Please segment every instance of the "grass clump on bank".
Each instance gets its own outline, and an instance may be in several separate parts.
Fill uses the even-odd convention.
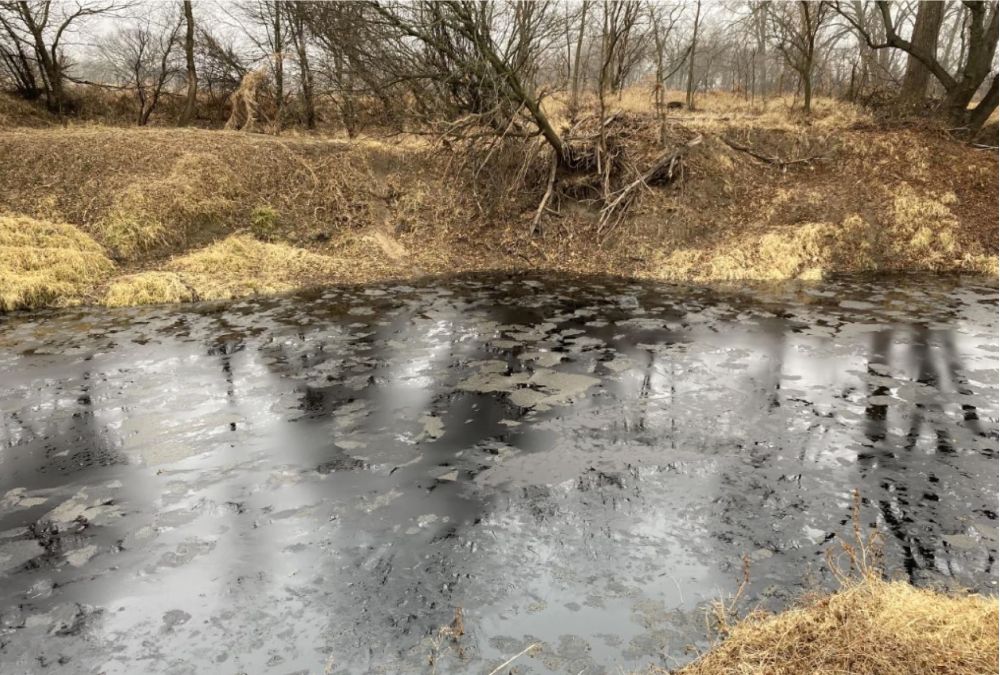
[[[997,275],[997,257],[986,253],[980,245],[963,236],[961,224],[950,208],[958,201],[953,193],[920,193],[906,183],[887,191],[886,208],[869,220],[854,212],[838,223],[815,222],[763,225],[707,246],[674,249],[660,258],[660,274],[667,279],[706,282],[805,280],[818,280],[828,272],[916,271],[931,272],[964,272]],[[807,191],[797,199],[808,201]],[[780,192],[776,204],[781,204]]]
[[[676,672],[680,675],[780,675],[860,673],[867,675],[979,675],[998,672],[998,600],[972,594],[959,597],[917,588],[903,581],[887,581],[870,574],[831,595],[805,601],[799,606],[773,616],[763,612],[753,613],[729,629],[725,640],[697,661]]]
[[[724,639],[695,661],[677,671],[673,675],[837,675],[848,672],[869,675],[979,675],[998,672],[1000,618],[997,598],[970,594],[951,594],[915,587],[903,581],[886,579],[884,572],[881,539],[877,530],[864,528],[861,519],[861,496],[854,490],[852,511],[853,541],[838,539],[837,547],[826,551],[827,564],[841,587],[834,594],[805,596],[797,605],[776,615],[756,610],[734,624],[729,620],[731,608],[719,601],[712,607]],[[744,579],[733,605],[749,582],[749,561],[744,558]],[[850,562],[846,570],[838,554],[838,550]]]
[[[108,287],[102,300],[102,304],[113,307],[189,302],[196,299],[193,291],[175,272],[149,271],[125,276],[114,280]]]
[[[130,184],[117,194],[108,215],[94,225],[95,234],[117,259],[132,261],[142,259],[166,250],[179,250],[184,248],[193,233],[203,240],[226,230],[226,223],[238,220],[239,214],[237,197],[239,180],[222,158],[203,153],[184,153],[175,160],[166,175]]]
[[[198,300],[222,300],[258,295],[271,295],[320,284],[343,272],[345,264],[337,259],[283,244],[264,243],[246,235],[234,235],[192,253],[172,259],[162,269],[134,274],[117,280],[110,285],[102,301],[110,306],[171,303]]]
[[[73,225],[39,220],[23,216],[0,215],[0,311],[41,306],[56,303],[68,304],[79,301],[87,295],[113,271],[114,265],[105,255],[100,245]]]

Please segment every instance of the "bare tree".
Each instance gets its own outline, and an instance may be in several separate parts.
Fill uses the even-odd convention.
[[[820,47],[820,34],[832,14],[830,6],[827,2],[811,2],[803,0],[795,3],[771,3],[767,5],[768,28],[769,34],[788,66],[798,74],[803,93],[803,109],[806,114],[810,114],[813,90],[813,71],[816,64]]]
[[[642,47],[642,27],[639,21],[642,15],[642,4],[637,0],[606,0],[604,4],[604,22],[602,34],[602,64],[599,82],[601,93],[606,90],[620,93],[626,84],[629,76],[646,52]]]
[[[132,90],[136,98],[136,123],[140,126],[146,125],[160,100],[165,85],[179,70],[176,60],[172,58],[176,46],[181,25],[180,21],[166,19],[160,21],[147,17],[136,21],[133,25],[118,29],[100,48],[102,54],[121,84]]]
[[[484,125],[499,133],[522,135],[540,135],[551,148],[560,164],[570,160],[565,145],[541,106],[541,97],[531,84],[529,73],[524,70],[531,60],[523,58],[523,42],[527,39],[537,45],[536,36],[503,29],[511,19],[499,20],[495,13],[506,7],[465,0],[441,2],[371,4],[370,8],[376,13],[382,26],[394,34],[398,49],[407,52],[405,63],[422,65],[423,72],[400,73],[399,76],[430,80],[446,101],[469,122]],[[537,21],[538,28],[546,24]],[[525,123],[534,129],[524,129]]]
[[[67,62],[62,51],[64,38],[82,21],[95,16],[111,13],[127,5],[119,0],[85,3],[78,0],[74,3],[49,0],[0,0],[0,12],[4,17],[4,25],[17,36],[18,41],[32,46],[49,108],[63,118],[67,102],[65,92],[65,73]]]
[[[314,129],[316,125],[316,112],[314,96],[314,80],[308,50],[308,39],[306,6],[300,2],[289,2],[285,14],[288,24],[287,32],[295,48],[305,125],[309,129]]]
[[[688,70],[686,94],[686,104],[689,111],[694,110],[694,104],[695,82],[694,78],[695,72],[695,61],[697,53],[698,43],[698,36],[701,18],[701,11],[702,5],[701,0],[696,0],[696,6],[691,43],[688,53]]]
[[[185,106],[180,121],[180,125],[189,125],[195,117],[197,97],[197,75],[194,44],[195,38],[195,24],[191,0],[182,0],[183,13],[185,21],[185,27],[184,48],[186,68],[186,93]]]
[[[591,4],[588,0],[583,0],[580,6],[578,24],[575,46],[571,63],[570,81],[571,87],[569,109],[571,123],[576,123],[579,114],[580,100],[581,71],[584,40],[586,34],[588,10]],[[570,40],[570,23],[567,19],[567,40]],[[571,59],[567,58],[568,64]]]
[[[42,92],[38,85],[34,61],[29,55],[32,49],[31,43],[25,41],[12,24],[11,19],[5,16],[2,5],[0,5],[0,83],[5,83],[22,98],[29,99],[37,98]]]
[[[937,55],[928,51],[927,45],[902,38],[894,22],[890,3],[880,0],[876,3],[881,19],[885,37],[881,39],[863,26],[852,7],[837,3],[837,10],[862,33],[870,48],[882,50],[890,48],[900,50],[920,61],[942,86],[945,92],[944,108],[953,122],[965,128],[974,135],[997,107],[997,75],[993,74],[988,87],[979,104],[970,110],[969,105],[992,72],[998,37],[998,3],[982,0],[966,0],[963,4],[965,26],[963,33],[966,44],[957,71],[949,72]]]
[[[660,142],[664,144],[666,137],[666,102],[665,91],[666,81],[683,66],[688,54],[688,48],[684,49],[679,56],[674,59],[675,63],[671,66],[670,62],[670,41],[683,10],[683,4],[668,5],[657,2],[650,2],[646,5],[654,44],[654,54],[655,68],[653,89],[654,107],[660,122]]]
[[[919,3],[911,39],[915,49],[930,54],[936,54],[939,34],[944,16],[945,2],[923,0]],[[920,105],[926,97],[930,71],[919,59],[910,54],[908,58],[906,70],[899,96],[900,107],[912,107]]]

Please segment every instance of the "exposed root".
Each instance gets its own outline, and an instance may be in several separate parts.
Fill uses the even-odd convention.
[[[724,136],[720,136],[722,141],[735,150],[746,153],[755,158],[768,164],[777,166],[783,170],[790,166],[798,164],[809,164],[827,158],[827,154],[822,154],[793,159],[783,159],[779,157],[765,154],[761,151],[736,142]]]

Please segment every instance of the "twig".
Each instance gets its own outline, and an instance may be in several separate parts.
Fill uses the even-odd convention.
[[[721,140],[733,149],[746,153],[757,159],[766,163],[778,166],[783,169],[794,164],[807,163],[807,164],[820,159],[824,159],[827,155],[817,155],[789,160],[785,160],[779,157],[766,155],[748,146],[744,146],[729,139],[724,136],[720,136]]]
[[[533,649],[540,646],[540,643],[532,643],[532,644],[493,670],[487,675],[496,675],[504,668],[512,663],[518,658]]]
[[[546,191],[538,207],[528,235],[534,235],[538,228],[542,216],[548,202],[551,197],[553,190],[557,173],[558,162],[556,157],[553,157]]]
[[[703,136],[700,135],[676,150],[664,152],[656,159],[648,170],[616,193],[615,197],[602,210],[600,222],[600,227],[605,226],[617,211],[623,211],[634,195],[636,189],[642,187],[648,188],[648,182],[654,178],[666,168],[666,180],[671,180],[674,176],[674,171],[680,161],[689,150],[703,141]]]

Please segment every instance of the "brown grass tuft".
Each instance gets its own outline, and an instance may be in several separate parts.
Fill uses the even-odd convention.
[[[0,129],[16,127],[47,127],[55,124],[55,118],[49,114],[40,106],[11,95],[0,92]]]
[[[808,599],[795,608],[775,615],[757,611],[729,629],[726,639],[706,655],[677,672],[681,675],[779,675],[861,673],[868,675],[893,675],[904,672],[914,675],[978,675],[998,672],[998,600],[975,595],[953,596],[914,587],[902,581],[885,581],[870,574],[832,595]]]
[[[117,194],[110,212],[94,226],[95,236],[105,244],[115,257],[124,260],[136,260],[150,255],[184,247],[194,232],[202,239],[224,230],[226,223],[239,219],[236,198],[239,194],[239,179],[222,157],[201,153],[184,153],[175,160],[166,176],[140,180],[130,184]]]
[[[172,259],[161,269],[133,274],[114,280],[108,287],[102,299],[103,304],[110,306],[126,306],[208,300],[222,300],[258,295],[270,295],[328,282],[347,274],[348,266],[340,260],[283,244],[263,243],[247,235],[234,235],[192,253]]]
[[[148,271],[117,278],[109,286],[102,299],[102,304],[113,307],[187,302],[195,300],[195,293],[176,272]]]
[[[245,235],[235,235],[198,251],[175,259],[167,264],[166,269],[176,273],[192,290],[196,299],[213,300],[282,293],[296,288],[322,284],[339,273],[344,273],[348,265],[340,260],[283,244],[263,243]]]
[[[0,215],[0,311],[35,307],[53,304],[72,304],[81,300],[114,269],[113,263],[105,256],[102,248],[91,238],[72,225],[38,220],[22,216]]]
[[[853,491],[852,540],[838,539],[836,546],[827,550],[826,560],[841,588],[831,595],[806,596],[798,605],[777,615],[758,610],[731,625],[726,605],[717,602],[714,609],[724,639],[707,653],[674,675],[778,675],[862,673],[866,675],[979,675],[998,671],[998,605],[996,597],[949,594],[917,588],[903,581],[886,581],[883,575],[881,537],[876,529],[863,527],[861,519],[861,496]],[[743,590],[749,577],[745,560]]]
[[[856,213],[849,214],[841,223],[810,222],[758,227],[705,246],[681,247],[659,257],[658,275],[666,279],[704,282],[769,281],[788,279],[816,280],[831,272],[906,271],[958,271],[996,275],[997,259],[985,251],[980,242],[963,237],[961,224],[949,208],[957,200],[953,193],[920,193],[906,183],[885,189],[887,208],[871,222]],[[783,196],[780,192],[762,215],[773,213]],[[808,190],[792,196],[801,201],[809,198]]]

